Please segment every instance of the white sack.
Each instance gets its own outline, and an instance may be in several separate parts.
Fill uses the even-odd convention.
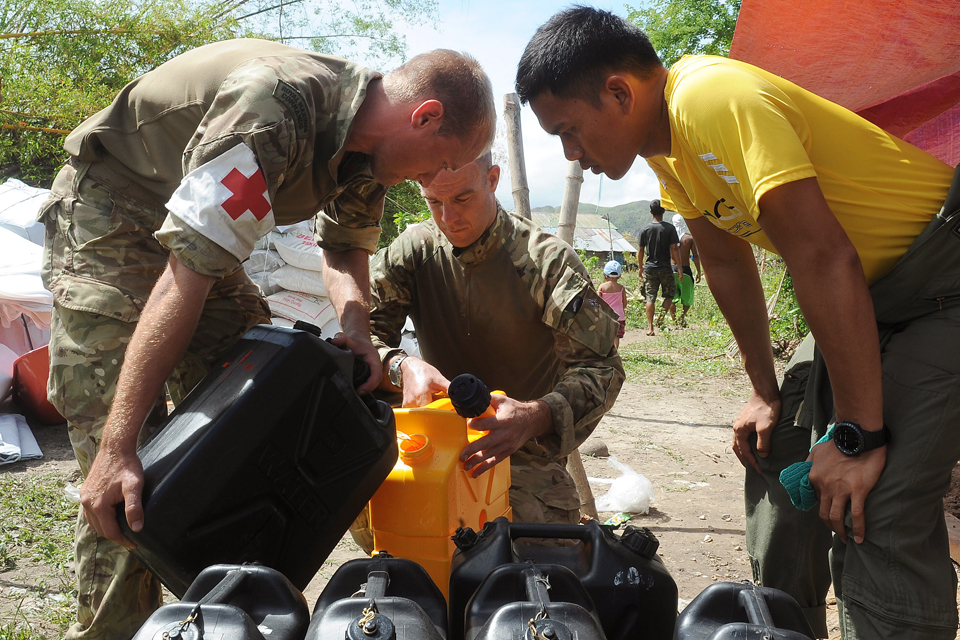
[[[320,272],[323,268],[322,261],[322,251],[315,241],[312,232],[308,232],[298,229],[293,229],[275,239],[275,246],[282,259],[287,263],[303,269]]]
[[[252,252],[250,256],[243,264],[245,272],[249,275],[266,272],[271,273],[284,266],[284,262],[278,253],[274,250],[269,250],[257,249]]]
[[[267,297],[267,301],[273,315],[295,321],[302,320],[310,323],[318,327],[322,327],[332,319],[336,318],[335,310],[328,299],[294,292],[285,291],[277,293]]]
[[[322,297],[327,297],[327,292],[323,280],[321,272],[304,269],[289,264],[279,268],[270,275],[269,282],[272,287],[296,292],[300,292]]]

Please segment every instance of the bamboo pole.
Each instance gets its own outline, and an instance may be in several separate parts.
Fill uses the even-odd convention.
[[[573,161],[568,164],[568,170],[558,229],[558,236],[573,248],[574,237],[579,199],[583,177],[582,169],[578,161]],[[582,515],[595,519],[599,518],[593,494],[586,475],[579,449],[574,449],[568,457],[566,467],[576,486],[580,502],[580,510]]]
[[[529,191],[525,166],[522,137],[519,99],[516,93],[504,94],[504,116],[506,128],[514,207],[515,212],[528,220],[532,218],[530,208]]]
[[[578,161],[571,161],[568,165],[568,171],[565,186],[564,197],[562,202],[558,230],[558,236],[573,248],[574,238],[581,186],[583,182],[583,174],[581,166]]]

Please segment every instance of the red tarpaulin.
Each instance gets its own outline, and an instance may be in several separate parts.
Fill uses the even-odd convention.
[[[852,110],[890,132],[935,155],[952,166],[960,163],[960,7],[957,0],[743,0],[729,57],[754,64]]]

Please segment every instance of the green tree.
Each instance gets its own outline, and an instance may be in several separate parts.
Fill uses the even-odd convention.
[[[381,222],[382,232],[379,241],[378,248],[382,248],[390,244],[409,225],[426,220],[432,215],[421,193],[418,184],[412,181],[404,181],[390,188],[386,197],[383,217]]]
[[[348,55],[362,48],[367,63],[402,58],[407,46],[402,37],[393,32],[394,23],[436,20],[436,0],[358,0],[349,7],[328,0],[85,0],[0,0],[0,141],[0,178],[17,177],[36,185],[49,186],[58,166],[66,159],[62,146],[64,136],[85,118],[106,106],[127,82],[184,51],[208,43],[236,37],[263,37]]]
[[[685,54],[705,54],[727,56],[731,45],[742,0],[650,0],[638,8],[627,6],[627,18],[645,31],[666,66],[670,66]]]

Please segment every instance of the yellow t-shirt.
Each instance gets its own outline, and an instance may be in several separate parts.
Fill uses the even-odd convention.
[[[677,211],[687,218],[706,216],[714,225],[771,251],[775,251],[758,222],[760,197],[776,186],[815,176],[828,204],[858,251],[869,284],[888,272],[941,207],[952,179],[953,169],[927,153],[899,139],[848,110],[761,69],[742,62],[711,56],[686,56],[670,69],[664,93],[670,116],[672,143],[671,154],[647,159]]]

